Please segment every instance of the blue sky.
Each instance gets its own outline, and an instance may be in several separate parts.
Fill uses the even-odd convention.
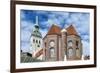
[[[90,15],[89,13],[75,12],[69,12],[53,11],[40,11],[36,10],[38,11],[34,10],[22,10],[20,11],[21,17],[20,15],[21,27],[21,49],[25,52],[29,51],[30,45],[30,37],[32,30],[34,26],[35,23],[36,25],[36,16],[38,16],[38,23],[40,27],[40,32],[41,32],[43,37],[45,36],[48,30],[53,25],[51,24],[55,24],[62,28],[66,28],[72,24],[73,24],[73,25],[76,29],[76,30],[79,34],[81,37],[83,45],[83,50],[84,48],[83,52],[86,56],[87,55],[91,52],[89,51],[90,45],[90,38],[89,40],[90,34],[90,27],[89,29],[90,23]]]

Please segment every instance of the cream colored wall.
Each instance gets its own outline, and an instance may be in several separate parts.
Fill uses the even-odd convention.
[[[42,42],[42,38],[37,38],[39,37],[32,36],[30,39],[30,45],[32,48],[33,53],[32,51],[33,55],[34,53],[33,57],[34,55],[35,57],[35,53],[41,49],[42,49]],[[40,41],[41,43],[41,44],[37,43],[36,44],[36,40]],[[35,43],[33,43],[33,39],[35,39]],[[37,46],[40,45],[40,47]]]

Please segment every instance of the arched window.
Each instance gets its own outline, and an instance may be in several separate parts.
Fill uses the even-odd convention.
[[[70,46],[71,47],[73,43],[72,44],[72,40],[69,40],[68,42],[68,46]]]
[[[51,46],[49,47],[54,47],[55,45],[55,44],[54,40],[51,40],[49,44]]]
[[[40,45],[37,45],[37,47],[40,47]]]
[[[35,43],[35,39],[33,39],[33,43]]]
[[[54,58],[55,56],[55,50],[53,46],[51,49],[50,47],[50,58]]]
[[[76,56],[79,57],[80,55],[79,48],[76,48]]]
[[[41,44],[40,40],[39,39],[39,44]]]
[[[76,43],[77,48],[79,43],[77,40]]]
[[[68,57],[71,58],[73,57],[73,48],[69,48],[68,51]]]
[[[38,43],[38,40],[36,40],[36,43]]]
[[[45,43],[45,49],[46,47],[46,41]]]

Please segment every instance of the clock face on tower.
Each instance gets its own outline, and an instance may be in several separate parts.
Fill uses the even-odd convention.
[[[51,41],[50,44],[51,47],[54,47],[55,43],[54,41]]]

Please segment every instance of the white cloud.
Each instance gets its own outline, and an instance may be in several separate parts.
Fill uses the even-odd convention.
[[[25,15],[23,11],[22,10],[20,14],[22,15],[20,16],[22,20],[23,19],[25,18]]]
[[[83,48],[83,54],[86,55],[90,55],[90,43],[86,41],[82,40]]]
[[[27,52],[29,50],[30,44],[30,38],[33,27],[33,23],[26,21],[21,21],[21,49],[25,52]]]
[[[27,41],[28,43],[31,33],[29,31],[23,30],[21,32],[21,41]]]
[[[48,29],[43,29],[45,30],[41,29],[40,28],[41,35],[42,33],[42,38],[44,38],[48,31]]]
[[[69,12],[51,12],[52,14],[51,13],[49,17],[53,17],[60,16],[62,18],[68,18],[69,16]]]
[[[21,50],[24,52],[28,52],[29,50],[30,44],[28,43],[23,43],[25,42],[22,43],[21,41]]]
[[[83,40],[89,42],[89,37],[90,39],[89,35],[83,35],[81,36]]]
[[[22,20],[24,21],[21,21],[21,29],[23,30],[32,31],[32,29],[34,26],[35,25],[31,22],[27,21]]]

